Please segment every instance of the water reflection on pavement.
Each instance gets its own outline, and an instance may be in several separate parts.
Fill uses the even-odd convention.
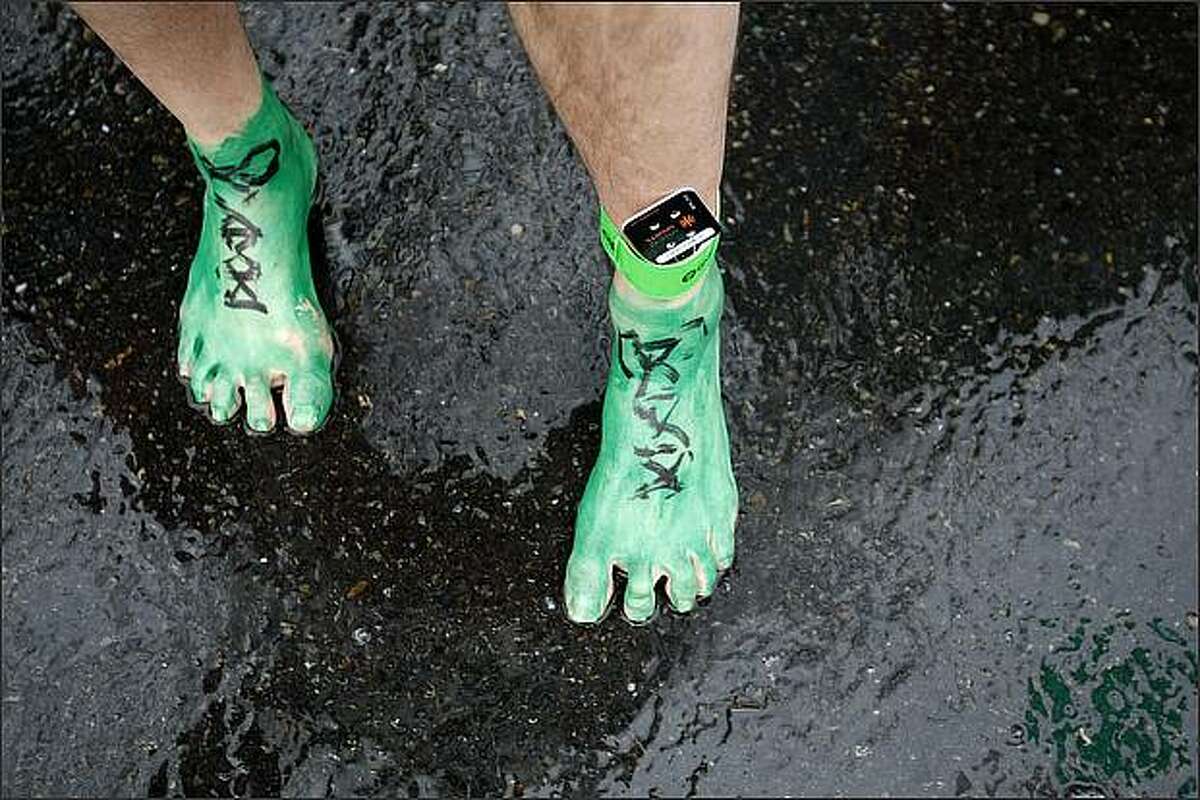
[[[603,259],[582,219],[594,219],[587,182],[513,38],[503,7],[419,4],[380,11],[354,4],[248,5],[246,23],[266,71],[319,141],[327,198],[314,242],[323,256],[324,297],[345,348],[333,421],[318,438],[254,440],[196,417],[172,377],[176,306],[198,227],[198,183],[172,121],[62,6],[19,6],[4,41],[3,794],[690,794],[1196,794],[1196,8],[747,6],[728,131],[725,390],[742,506],[737,565],[698,613],[633,628],[614,618],[593,629],[566,624],[558,602],[573,513],[596,450],[606,351]]]

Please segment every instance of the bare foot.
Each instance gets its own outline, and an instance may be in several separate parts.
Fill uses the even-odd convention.
[[[573,547],[566,574],[565,597],[568,617],[577,622],[595,622],[606,612],[613,590],[612,567],[617,566],[629,576],[623,604],[626,617],[635,623],[650,619],[656,608],[654,585],[665,575],[667,596],[675,610],[685,612],[714,590],[719,572],[732,564],[738,497],[732,469],[719,380],[719,329],[724,289],[718,269],[713,269],[695,295],[680,303],[665,303],[625,296],[615,285],[608,298],[615,331],[614,350],[604,402],[601,450],[578,511]]]
[[[206,180],[203,229],[180,310],[178,369],[196,404],[206,404],[213,422],[232,422],[245,398],[247,428],[257,432],[271,431],[276,422],[271,388],[281,388],[288,429],[295,433],[311,433],[322,425],[331,406],[333,338],[318,301],[311,275],[306,225],[316,179],[315,148],[307,134],[264,83],[262,106],[240,132],[211,149],[191,143],[193,154]]]

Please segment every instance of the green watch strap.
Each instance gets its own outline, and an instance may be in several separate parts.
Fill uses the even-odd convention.
[[[600,237],[602,246],[614,265],[638,292],[651,297],[661,299],[675,297],[685,292],[700,281],[715,261],[715,255],[719,242],[719,234],[710,242],[684,261],[665,266],[657,265],[639,256],[629,245],[619,229],[601,205],[600,210]]]

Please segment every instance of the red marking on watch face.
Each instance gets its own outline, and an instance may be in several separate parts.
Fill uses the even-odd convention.
[[[668,235],[675,229],[673,225],[669,225],[651,234],[646,242],[651,243],[655,242],[663,237]]]

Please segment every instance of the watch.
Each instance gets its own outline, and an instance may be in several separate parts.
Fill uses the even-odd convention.
[[[619,229],[601,205],[600,212],[600,236],[602,246],[617,270],[641,293],[660,299],[678,296],[700,281],[714,262],[720,235],[719,223],[703,203],[693,188],[684,187],[632,215]]]

